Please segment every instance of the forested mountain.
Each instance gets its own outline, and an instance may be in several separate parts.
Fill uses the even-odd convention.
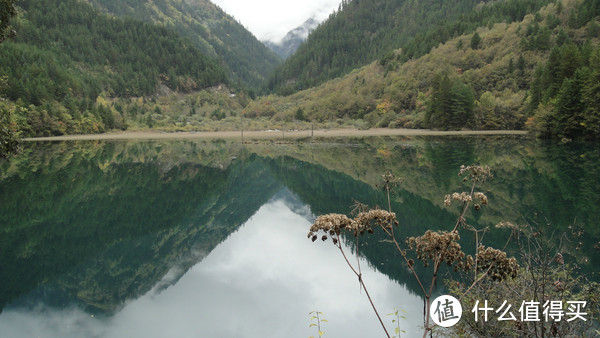
[[[0,108],[11,113],[12,117],[1,123],[22,132],[21,136],[35,136],[98,132],[118,128],[164,128],[170,130],[219,130],[300,128],[316,124],[321,126],[390,127],[447,129],[528,129],[543,137],[567,139],[600,138],[600,19],[600,0],[503,0],[475,4],[474,0],[446,3],[439,0],[388,0],[343,2],[337,12],[316,28],[295,54],[289,57],[269,81],[270,88],[278,93],[256,99],[238,88],[238,78],[227,77],[226,57],[211,59],[238,41],[233,33],[239,25],[228,18],[220,19],[221,10],[205,1],[150,0],[139,3],[128,0],[24,0],[19,2],[20,13],[12,24],[18,35],[0,44],[0,99]],[[226,28],[230,24],[230,40],[219,38],[215,27]],[[245,57],[233,63],[241,66],[261,57]],[[142,13],[156,24],[130,18]],[[195,35],[192,28],[204,31]],[[187,39],[179,34],[191,34]]]
[[[97,98],[101,93],[110,97],[148,96],[154,94],[161,85],[177,91],[188,92],[228,82],[226,74],[222,67],[204,54],[187,40],[180,37],[170,29],[130,19],[121,19],[102,14],[87,3],[75,0],[24,0],[19,2],[20,13],[13,25],[18,34],[15,38],[0,44],[0,74],[7,76],[7,84],[1,88],[0,94],[26,108],[16,109],[17,121],[25,135],[46,135],[85,132],[96,132],[116,128],[125,128],[125,123],[119,113],[105,106],[96,104]]]
[[[265,46],[240,24],[214,4],[208,0],[84,0],[107,13],[121,17],[132,18],[147,22],[160,24],[172,30],[189,39],[197,47],[211,58],[222,62],[226,69],[231,80],[247,87],[255,87],[260,85],[270,74],[277,64],[281,62],[279,57]]]
[[[550,1],[546,0],[511,0],[483,3],[477,0],[456,0],[452,1],[432,0],[384,0],[374,1],[355,0],[343,1],[338,12],[334,13],[323,23],[315,29],[298,51],[279,67],[269,81],[268,88],[280,94],[287,94],[314,86],[339,76],[382,57],[396,49],[403,48],[401,59],[406,60],[427,54],[431,49],[453,37],[470,32],[478,27],[499,22],[507,22],[520,21],[526,14],[535,12]]]
[[[511,23],[488,23],[467,34],[460,35],[436,46],[430,53],[407,60],[405,50],[399,49],[385,55],[378,60],[347,75],[286,97],[273,95],[252,103],[243,111],[246,116],[269,116],[282,120],[304,120],[319,123],[352,124],[358,128],[391,127],[446,129],[528,129],[543,137],[570,139],[600,139],[600,19],[600,0],[571,1],[567,0],[550,4],[525,16],[522,20]],[[527,9],[528,0],[510,0],[492,3],[492,7],[508,3]]]

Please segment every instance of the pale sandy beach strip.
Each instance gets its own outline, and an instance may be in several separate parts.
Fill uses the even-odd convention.
[[[245,140],[258,139],[273,139],[319,137],[357,137],[380,136],[440,136],[463,135],[526,135],[527,131],[505,130],[481,131],[439,131],[423,129],[396,129],[379,128],[375,129],[362,130],[354,129],[328,129],[293,131],[268,130],[262,131],[244,131],[243,136]],[[81,140],[122,140],[165,139],[241,139],[243,134],[239,131],[192,132],[172,132],[150,131],[124,131],[122,132],[114,132],[99,134],[67,135],[48,137],[25,138],[24,141],[58,141]]]

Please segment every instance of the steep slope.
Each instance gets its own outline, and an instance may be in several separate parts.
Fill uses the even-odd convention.
[[[21,13],[13,25],[18,34],[16,38],[2,43],[0,47],[0,74],[8,76],[7,86],[0,88],[0,96],[4,96],[27,109],[16,109],[17,118],[26,136],[94,132],[126,127],[120,113],[98,104],[97,99],[100,94],[111,97],[149,96],[154,94],[160,86],[183,92],[189,92],[229,82],[223,68],[173,31],[167,28],[130,19],[115,18],[101,13],[88,4],[75,0],[28,0],[19,3]]]
[[[287,94],[323,83],[382,57],[399,47],[404,49],[404,60],[417,57],[428,53],[430,49],[451,38],[471,31],[480,26],[490,23],[521,20],[525,14],[533,12],[549,1],[513,0],[493,2],[486,5],[474,0],[441,1],[437,0],[394,0],[360,1],[343,1],[340,11],[333,14],[310,35],[305,43],[283,65],[278,68],[269,81],[268,88],[281,94]]]
[[[232,80],[238,81],[245,86],[254,87],[259,85],[265,80],[280,61],[277,55],[268,49],[240,24],[214,4],[207,0],[85,0],[106,12],[116,16],[133,18],[147,22],[158,23],[175,31],[192,41],[195,46],[199,48],[213,59],[221,60],[227,69]]]
[[[274,117],[283,120],[298,118],[318,122],[351,122],[359,128],[380,127],[393,127],[451,129],[520,129],[528,127],[561,138],[597,138],[598,116],[598,74],[600,74],[599,26],[597,1],[568,1],[550,5],[516,23],[499,23],[478,28],[475,32],[457,37],[437,46],[428,55],[404,62],[402,50],[397,50],[380,60],[320,86],[285,97],[271,96],[246,106],[245,116],[263,116],[269,111],[279,112]]]

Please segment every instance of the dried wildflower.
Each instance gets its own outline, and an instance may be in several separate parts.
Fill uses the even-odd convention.
[[[488,199],[486,195],[484,193],[480,192],[476,192],[473,194],[474,198],[475,198],[479,199],[481,204],[483,205],[487,205],[488,203]]]
[[[444,205],[447,207],[451,205],[451,197],[448,193],[447,195],[445,195],[444,201]]]
[[[483,272],[489,270],[489,275],[492,280],[497,281],[505,280],[509,277],[514,278],[518,275],[519,267],[514,257],[508,258],[506,252],[493,248],[480,245],[477,252],[478,267],[478,271]]]
[[[473,165],[467,166],[461,165],[458,176],[462,176],[465,175],[463,182],[465,182],[470,179],[472,183],[473,182],[484,182],[488,179],[493,177],[491,170],[489,166],[483,166]]]
[[[365,232],[374,233],[373,226],[381,226],[389,229],[394,225],[398,225],[395,213],[391,213],[381,209],[372,209],[370,211],[360,212],[353,220],[342,214],[328,214],[319,216],[311,227],[307,237],[315,241],[317,238],[317,233],[321,231],[325,233],[321,238],[324,242],[328,238],[327,234],[334,239],[340,235],[342,230],[350,231],[355,236],[364,234]],[[338,244],[336,239],[333,244]]]
[[[469,194],[465,192],[460,193],[462,194],[455,193],[453,194],[453,198],[458,201],[467,202],[471,202],[472,200],[472,196]]]
[[[355,200],[353,200],[353,207],[350,213],[350,214],[354,216],[361,212],[363,212],[369,210],[369,209],[368,205],[361,203]]]
[[[417,258],[423,262],[425,266],[428,266],[430,261],[435,264],[443,262],[450,266],[454,266],[456,271],[461,268],[467,270],[470,268],[469,260],[465,260],[465,254],[462,250],[458,241],[460,238],[458,232],[454,231],[449,232],[445,231],[440,231],[436,232],[429,230],[423,235],[418,237],[412,237],[408,238],[407,243],[410,249],[414,249],[417,254]]]
[[[372,209],[368,211],[359,213],[355,218],[354,221],[357,227],[358,228],[354,229],[360,232],[368,231],[369,233],[373,233],[372,226],[375,225],[380,226],[386,228],[390,228],[394,225],[398,225],[395,214],[381,209]]]
[[[470,194],[466,192],[458,193],[456,192],[452,194],[452,200],[454,200],[460,202],[471,202],[472,200],[472,198]]]
[[[389,171],[386,172],[386,173],[382,175],[382,181],[381,185],[378,185],[384,190],[388,190],[390,191],[397,187],[399,184],[403,183],[405,179],[396,177],[394,174]]]
[[[308,238],[311,238],[313,242],[318,238],[316,234],[321,231],[332,236],[341,234],[341,230],[352,226],[353,221],[346,216],[341,214],[327,214],[319,216],[316,220],[314,224],[312,225],[308,234]],[[322,240],[324,241],[327,239],[327,235],[323,235]]]

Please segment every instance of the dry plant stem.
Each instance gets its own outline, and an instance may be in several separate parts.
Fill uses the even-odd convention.
[[[391,231],[387,229],[383,228],[387,235],[389,236],[399,252],[407,264],[407,265],[413,274],[419,285],[424,294],[426,293],[426,290],[420,279],[418,275],[414,269],[413,264],[410,263],[405,253],[400,247],[400,246],[395,237],[393,231],[393,226]]]
[[[362,278],[362,274],[359,269],[359,271],[357,271],[348,259],[342,247],[340,238],[338,236],[338,240],[336,245],[342,254],[347,264],[353,272],[358,278],[360,285],[364,290],[371,305],[387,337],[392,338],[391,337],[386,328],[378,312]],[[357,258],[358,260],[358,246],[356,249]],[[360,270],[360,265],[359,268]]]
[[[478,260],[478,256],[476,251],[475,255],[474,264],[474,279],[475,281],[471,287],[477,282],[477,276]],[[475,238],[476,236],[475,243],[475,250],[477,251],[479,244],[478,232],[476,230],[475,233]],[[484,275],[488,274],[487,273],[487,270],[486,272]],[[489,267],[488,270],[489,272]]]
[[[392,212],[391,207],[390,190],[390,188],[388,187],[386,187],[387,194],[388,206],[388,211],[391,213]]]
[[[424,327],[425,331],[424,332],[423,337],[426,337],[429,331],[431,333],[435,325],[429,327],[430,319],[429,315],[431,306],[431,297],[435,285],[437,280],[437,276],[439,268],[442,262],[441,257],[438,257],[434,265],[434,270],[429,292],[425,294],[425,307],[426,309],[424,314],[425,320]]]
[[[389,230],[383,226],[382,228],[386,234],[390,237],[394,244],[396,248],[403,258],[407,264],[407,265],[413,274],[415,278],[422,290],[425,295],[425,288],[422,283],[418,275],[414,269],[413,264],[410,263],[404,251],[401,249],[399,244],[395,237],[393,224],[391,224]],[[388,210],[391,214],[391,206],[390,193],[389,188],[387,188]]]
[[[399,244],[396,239],[393,230],[393,224],[389,229],[382,227],[385,233],[389,236],[399,252],[407,264],[407,265],[413,274],[421,289],[425,297],[423,306],[424,318],[424,325],[425,331],[423,337],[426,337],[428,332],[432,328],[428,328],[429,324],[429,316],[427,315],[429,312],[431,295],[435,284],[437,273],[437,268],[439,267],[439,263],[436,263],[434,270],[434,275],[430,289],[429,294],[426,290],[413,266],[409,261],[404,251],[400,248]]]
[[[362,276],[362,271],[360,265],[360,261],[358,252],[359,244],[359,236],[356,236],[356,241],[355,245],[356,251],[356,256],[358,271],[359,275],[359,279],[361,278],[360,276]]]
[[[430,334],[435,325],[429,327],[430,323],[430,318],[429,314],[431,305],[431,296],[437,280],[437,276],[440,266],[443,261],[439,255],[434,264],[433,269],[433,275],[430,286],[429,291],[425,293],[425,310],[424,315],[425,319],[424,327],[425,331],[423,337],[427,337],[428,331]],[[470,204],[470,201],[465,201],[461,212],[454,227],[453,232],[457,231],[459,226],[465,222],[465,216],[467,211]],[[472,197],[474,192],[475,186],[475,182],[472,182],[470,194]],[[487,273],[483,275],[487,275]]]
[[[465,200],[462,211],[458,218],[455,226],[453,230],[453,231],[457,231],[459,225],[465,221],[464,217],[468,209],[470,202],[466,201]],[[473,182],[471,188],[470,195],[473,196],[475,187],[475,182]]]
[[[423,306],[424,324],[425,331],[423,337],[426,337],[429,330],[429,316],[428,316],[430,305],[430,296],[432,292],[435,281],[435,276],[438,271],[434,272],[434,279],[431,286],[429,294],[428,294],[417,273],[414,269],[413,264],[410,263],[408,258],[405,253],[400,247],[398,242],[395,237],[393,224],[390,224],[389,230],[385,227],[381,227],[384,231],[391,239],[399,252],[405,261],[419,285],[425,297]],[[391,204],[390,191],[389,186],[386,186],[387,197],[388,205],[388,210],[391,214]]]
[[[493,264],[488,267],[488,268],[480,277],[475,280],[474,281],[464,293],[459,297],[459,301],[462,300],[463,297],[478,283],[486,277],[493,266]]]

